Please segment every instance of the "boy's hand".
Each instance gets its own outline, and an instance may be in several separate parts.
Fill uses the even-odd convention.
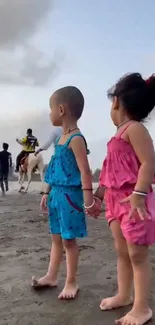
[[[48,213],[47,203],[48,195],[49,194],[44,194],[42,197],[40,204],[40,207],[43,213]]]
[[[93,199],[94,197],[94,203],[93,207],[89,208],[85,208],[85,211],[88,216],[93,216],[94,218],[98,218],[101,212],[102,201],[98,198],[94,196]]]

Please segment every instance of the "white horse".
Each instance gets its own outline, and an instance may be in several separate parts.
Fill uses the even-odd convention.
[[[33,171],[37,168],[39,172],[41,180],[43,183],[43,178],[44,164],[42,155],[40,153],[36,156],[32,153],[30,153],[26,159],[25,159],[23,163],[19,168],[19,181],[20,187],[19,191],[20,193],[23,189],[25,193],[26,191],[27,193],[30,183],[31,183],[32,175]],[[28,178],[28,180],[26,188],[25,189],[23,185],[25,178],[26,174]]]

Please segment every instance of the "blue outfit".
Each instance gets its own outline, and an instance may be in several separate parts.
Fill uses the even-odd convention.
[[[73,138],[79,136],[84,138],[81,133],[77,133],[71,135],[68,139],[64,145],[59,144],[59,138],[56,143],[55,148],[55,153],[52,157],[47,169],[45,176],[45,182],[49,184],[51,189],[48,199],[49,223],[50,233],[55,234],[60,234],[63,239],[70,239],[81,238],[87,235],[85,215],[83,205],[84,204],[83,197],[83,193],[81,185],[81,175],[74,155],[72,151],[68,146]]]

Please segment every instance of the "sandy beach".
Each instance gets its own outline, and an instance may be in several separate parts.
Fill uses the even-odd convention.
[[[31,277],[35,275],[39,276],[44,275],[47,269],[49,259],[50,241],[50,235],[48,235],[48,228],[47,217],[41,213],[39,208],[40,194],[35,194],[35,184],[32,185],[29,194],[19,194],[16,188],[16,184],[11,185],[11,193],[4,197],[0,196],[0,303],[0,325],[107,325],[114,325],[114,320],[126,312],[128,308],[107,312],[101,312],[99,308],[100,300],[104,297],[111,296],[116,290],[116,261],[111,234],[103,215],[99,220],[89,219],[88,223],[89,237],[79,242],[80,250],[80,260],[78,272],[78,280],[81,290],[77,298],[73,301],[60,302],[57,298],[59,293],[63,287],[65,279],[65,255],[60,270],[59,287],[55,289],[38,292],[34,292],[31,288]],[[151,299],[151,305],[155,311],[155,249],[151,248],[151,257],[153,268],[153,281]],[[148,324],[154,324],[154,320]]]

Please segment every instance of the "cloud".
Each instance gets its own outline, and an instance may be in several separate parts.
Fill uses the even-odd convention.
[[[46,0],[42,1],[34,0],[0,0],[0,72],[1,70],[0,79],[0,84],[44,86],[48,81],[58,73],[62,59],[62,54],[54,52],[52,56],[48,57],[44,52],[32,45],[32,39],[34,41],[34,36],[39,31],[41,24],[51,12],[53,8],[53,0]]]
[[[61,63],[62,58],[61,53],[54,53],[51,59],[40,51],[35,49],[33,46],[26,47],[21,55],[14,54],[10,55],[10,53],[6,51],[7,52],[1,51],[0,54],[0,83],[10,85],[22,85],[43,86],[48,83],[50,79],[55,77],[60,69]]]
[[[53,0],[45,0],[41,1],[35,0],[0,0],[0,49],[14,49],[15,47],[24,43],[34,34],[42,21],[52,8],[53,4]]]

